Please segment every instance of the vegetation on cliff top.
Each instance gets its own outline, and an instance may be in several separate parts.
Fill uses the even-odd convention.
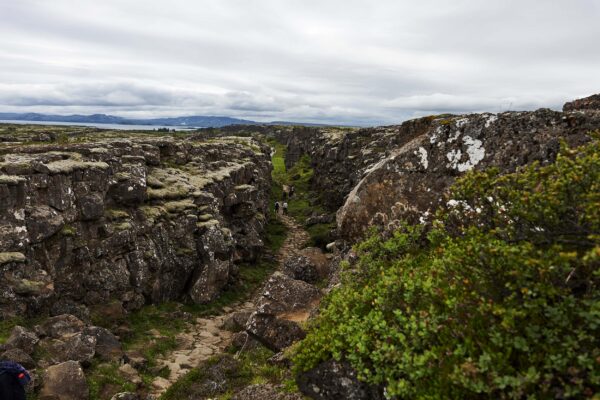
[[[358,372],[361,379],[386,387],[388,395],[406,399],[473,398],[577,398],[598,396],[600,391],[600,140],[597,134],[592,142],[578,149],[563,148],[555,163],[547,166],[533,164],[516,173],[501,176],[497,170],[470,173],[458,180],[451,191],[447,209],[438,212],[429,231],[422,226],[405,226],[386,239],[375,235],[355,248],[359,256],[357,265],[347,265],[342,285],[328,296],[306,339],[296,347],[295,361],[297,372],[310,369],[328,358],[347,359]]]

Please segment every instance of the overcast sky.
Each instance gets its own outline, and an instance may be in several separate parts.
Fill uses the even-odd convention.
[[[197,115],[224,115],[260,120],[286,120],[370,125],[392,123],[431,113],[521,110],[543,107],[560,108],[565,101],[600,92],[600,1],[596,0],[418,0],[97,0],[0,0],[0,111],[37,112],[64,114],[97,112],[134,117]]]

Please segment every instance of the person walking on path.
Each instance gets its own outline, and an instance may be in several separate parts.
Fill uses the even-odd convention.
[[[279,213],[280,205],[278,201],[276,201],[274,207],[276,216],[277,215],[279,215]]]
[[[295,189],[293,185],[291,187],[290,185],[289,192],[289,196],[287,197],[291,198],[294,194]]]
[[[285,202],[283,204],[283,214],[286,215],[287,215],[288,209],[288,204],[289,203]]]

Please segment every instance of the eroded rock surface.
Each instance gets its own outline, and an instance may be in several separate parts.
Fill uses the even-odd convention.
[[[589,140],[588,132],[600,128],[600,111],[597,95],[565,104],[565,113],[544,109],[531,112],[508,112],[496,114],[487,113],[456,116],[448,115],[427,117],[406,122],[401,125],[359,129],[305,128],[294,130],[280,130],[273,135],[287,145],[286,163],[291,165],[304,154],[310,155],[315,172],[312,187],[336,215],[338,235],[352,243],[363,237],[369,226],[393,227],[399,219],[425,223],[434,210],[448,201],[444,196],[447,190],[457,177],[472,169],[498,168],[503,172],[512,172],[524,165],[537,161],[544,164],[553,162],[563,139],[571,146],[580,145]]]
[[[38,397],[42,399],[65,400],[87,400],[89,397],[89,389],[82,369],[78,362],[74,361],[69,361],[47,368],[44,374],[43,384]]]
[[[268,149],[251,139],[241,138],[205,141],[146,135],[134,135],[128,138],[86,138],[82,142],[39,144],[0,143],[0,274],[0,314],[38,314],[45,310],[73,312],[83,317],[90,313],[84,308],[117,301],[129,311],[145,304],[176,299],[204,303],[214,299],[231,278],[238,260],[252,260],[263,245],[261,236],[265,223],[271,169]]]
[[[356,371],[346,362],[331,360],[325,362],[310,370],[301,374],[296,380],[301,392],[313,399],[324,400],[344,399],[351,400],[381,400],[385,399],[382,388],[375,387],[358,380]]]

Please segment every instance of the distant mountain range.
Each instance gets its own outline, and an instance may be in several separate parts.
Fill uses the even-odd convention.
[[[56,122],[106,124],[134,125],[169,126],[197,128],[215,127],[215,128],[232,125],[258,125],[262,124],[287,125],[325,126],[318,124],[296,123],[292,122],[280,121],[265,123],[242,119],[220,116],[193,116],[164,118],[142,119],[132,119],[103,114],[83,115],[58,115],[34,113],[0,113],[0,120],[32,121]]]
[[[196,116],[165,118],[141,119],[132,119],[103,114],[83,115],[57,115],[33,113],[0,113],[0,120],[37,121],[59,122],[80,123],[98,123],[109,124],[132,125],[171,126],[206,127],[219,127],[238,124],[258,124],[258,122],[247,120],[228,117],[214,116]]]

